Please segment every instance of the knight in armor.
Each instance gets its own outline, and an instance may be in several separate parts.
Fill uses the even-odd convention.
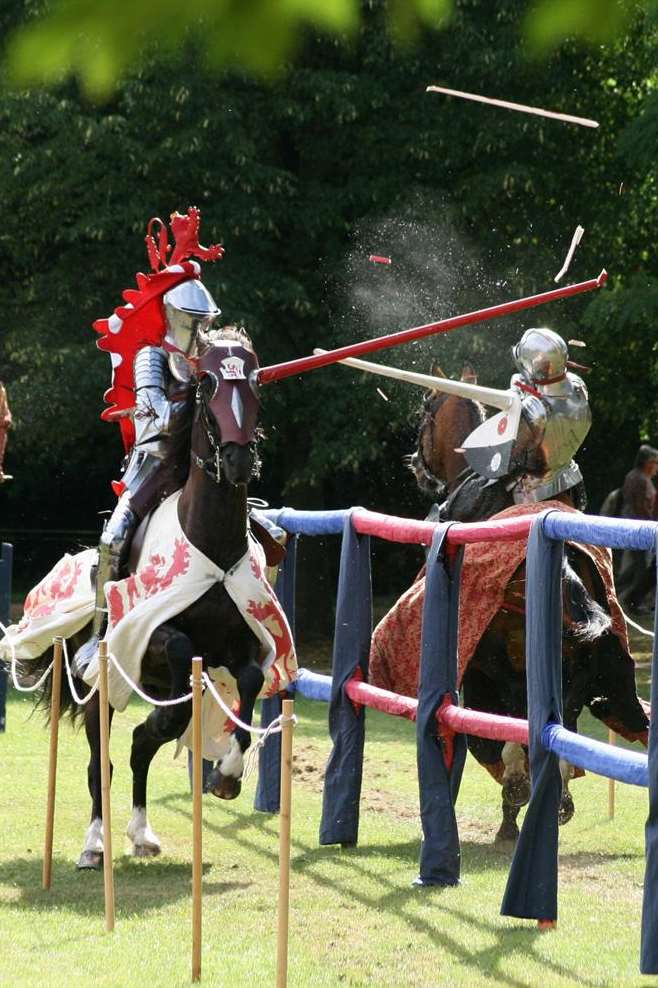
[[[135,442],[128,457],[121,484],[123,491],[101,535],[95,589],[96,596],[91,638],[76,652],[75,668],[82,670],[94,656],[106,628],[107,614],[104,589],[106,583],[117,579],[127,559],[131,541],[139,522],[153,510],[159,502],[180,487],[184,478],[178,479],[163,465],[178,413],[189,395],[191,374],[188,358],[197,357],[199,336],[211,328],[220,310],[200,279],[189,279],[179,284],[163,295],[165,333],[161,346],[145,345],[134,356],[134,412]]]
[[[582,473],[573,458],[589,432],[591,420],[587,389],[581,377],[567,370],[568,352],[566,342],[556,332],[544,328],[527,330],[511,352],[518,372],[512,376],[510,387],[522,392],[522,410],[518,436],[511,455],[510,474],[515,479],[512,489],[515,503],[526,503],[554,498],[569,491],[575,507],[584,498]]]
[[[581,471],[574,459],[592,424],[586,386],[580,376],[568,370],[568,346],[557,333],[545,328],[533,328],[526,331],[511,351],[517,371],[511,378],[510,391],[519,394],[521,409],[518,429],[512,443],[507,467],[503,476],[486,466],[496,464],[495,447],[463,449],[471,468],[463,481],[430,517],[469,521],[485,518],[513,503],[529,503],[551,499],[560,499],[582,510],[587,506]]]
[[[11,478],[3,472],[3,466],[8,437],[8,432],[12,425],[12,417],[8,402],[7,393],[4,385],[0,380],[0,485]]]

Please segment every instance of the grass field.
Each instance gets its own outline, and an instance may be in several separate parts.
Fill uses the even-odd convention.
[[[462,886],[448,890],[415,888],[419,843],[413,726],[369,711],[359,847],[350,850],[317,847],[323,769],[328,749],[325,705],[297,702],[291,891],[289,985],[294,986],[492,986],[622,986],[658,984],[638,973],[647,791],[618,785],[616,818],[607,819],[607,781],[590,775],[572,784],[577,814],[560,837],[560,917],[557,931],[539,935],[533,923],[501,918],[499,911],[511,854],[492,845],[499,820],[499,790],[482,769],[468,759],[458,809],[463,855]],[[111,745],[115,769],[113,805],[117,922],[114,934],[104,933],[102,875],[74,871],[88,817],[85,739],[67,726],[61,729],[53,888],[48,894],[40,889],[47,762],[47,736],[29,701],[11,695],[7,733],[0,736],[0,980],[1,986],[143,986],[169,988],[190,984],[191,924],[191,807],[185,759],[172,760],[173,745],[161,751],[152,769],[150,818],[164,845],[161,858],[146,863],[125,854],[123,832],[130,813],[129,741],[132,728],[147,711],[138,701],[116,718]],[[203,984],[231,988],[275,985],[278,820],[252,811],[254,778],[234,803],[204,797],[204,909]],[[603,737],[599,726],[583,719],[582,729]]]

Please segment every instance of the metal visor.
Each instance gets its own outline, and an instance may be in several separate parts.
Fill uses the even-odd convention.
[[[213,325],[216,315],[203,315],[178,309],[169,304],[165,304],[165,312],[167,329],[164,341],[187,356],[194,356],[196,353],[198,334],[207,332]]]

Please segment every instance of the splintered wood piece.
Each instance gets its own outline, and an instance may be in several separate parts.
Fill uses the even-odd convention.
[[[599,124],[597,121],[568,114],[551,111],[541,108],[455,90],[444,87],[431,85],[426,87],[426,92],[435,92],[516,111],[545,117],[592,128],[598,128]]]

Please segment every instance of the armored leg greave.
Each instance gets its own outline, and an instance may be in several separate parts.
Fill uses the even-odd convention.
[[[136,527],[138,519],[130,506],[130,496],[127,491],[120,499],[101,536],[95,586],[95,607],[93,616],[91,637],[75,654],[73,669],[76,675],[81,676],[97,650],[99,640],[103,637],[107,624],[107,608],[104,590],[106,582],[117,579],[128,552],[132,535]]]
[[[106,622],[106,606],[104,589],[105,583],[119,577],[120,569],[127,556],[132,535],[136,527],[138,519],[130,506],[130,495],[126,492],[120,499],[101,536],[99,547],[99,555],[96,579],[96,598],[93,631],[99,637],[103,633]]]

